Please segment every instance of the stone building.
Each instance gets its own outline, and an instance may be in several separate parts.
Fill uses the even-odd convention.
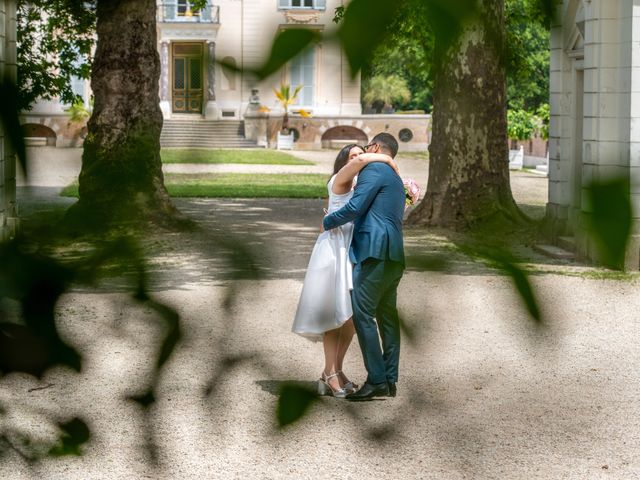
[[[17,222],[16,189],[16,168],[15,155],[11,148],[0,123],[0,241],[14,235]],[[16,3],[10,0],[0,0],[0,78],[14,82],[16,81],[17,68],[16,63]]]
[[[352,78],[345,56],[336,42],[322,42],[307,49],[278,72],[260,82],[249,73],[222,67],[220,62],[243,69],[258,68],[268,57],[273,40],[279,31],[294,28],[304,28],[326,33],[338,27],[333,21],[335,8],[348,2],[340,0],[209,0],[205,8],[198,12],[189,0],[157,0],[157,39],[161,63],[160,106],[165,120],[161,141],[163,146],[187,147],[272,146],[278,129],[271,128],[282,121],[282,110],[273,91],[283,83],[303,87],[292,109],[292,127],[296,129],[297,146],[303,148],[317,148],[351,140],[365,141],[382,129],[403,138],[402,148],[406,150],[426,149],[429,116],[388,115],[384,116],[362,116],[360,97],[361,84],[359,74]],[[45,145],[70,146],[83,144],[81,126],[70,124],[64,111],[66,107],[58,102],[38,102],[30,112],[25,112],[23,119],[33,143]],[[74,83],[74,91],[88,101],[89,93],[88,81]],[[301,110],[310,113],[312,117],[303,118],[295,113]]]
[[[558,14],[551,32],[551,106],[548,216],[562,243],[574,247],[580,257],[597,259],[593,243],[587,234],[590,211],[585,190],[592,182],[621,177],[629,181],[631,200],[634,210],[634,230],[624,264],[627,269],[638,270],[640,263],[640,144],[640,5],[637,0],[563,0],[558,7]]]

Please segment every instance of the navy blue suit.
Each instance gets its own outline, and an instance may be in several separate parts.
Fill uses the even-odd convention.
[[[354,220],[354,232],[350,250],[350,258],[354,265],[354,288],[352,295],[354,322],[368,375],[367,382],[373,385],[397,381],[400,347],[400,332],[399,319],[396,306],[398,285],[404,270],[404,254],[402,232],[402,222],[405,205],[405,194],[402,181],[392,168],[385,163],[375,162],[364,167],[359,175],[352,199],[341,209],[325,217],[323,223],[326,231]],[[378,329],[382,338],[382,349],[378,335]]]

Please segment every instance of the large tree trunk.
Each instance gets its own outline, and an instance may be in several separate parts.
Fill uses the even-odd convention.
[[[97,6],[97,47],[92,70],[91,85],[95,97],[93,113],[88,124],[88,134],[85,141],[79,185],[79,201],[71,210],[71,216],[90,225],[146,220],[168,224],[179,217],[165,189],[160,156],[160,136],[163,120],[159,104],[159,89],[160,63],[156,45],[156,0],[99,0]]]
[[[456,229],[464,229],[483,219],[501,212],[514,221],[523,219],[513,200],[509,182],[506,110],[506,73],[502,53],[505,33],[504,14],[504,0],[486,0],[478,3],[479,13],[463,23],[460,35],[451,40],[436,37],[436,64],[433,96],[434,106],[432,142],[429,147],[430,156],[428,185],[425,198],[409,217],[409,224],[439,226]]]

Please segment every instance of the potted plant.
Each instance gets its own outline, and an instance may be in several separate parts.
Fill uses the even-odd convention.
[[[291,86],[287,84],[281,84],[279,90],[274,90],[277,99],[283,108],[284,112],[282,127],[277,137],[277,149],[292,149],[293,145],[294,137],[293,133],[289,131],[288,123],[289,119],[288,115],[290,106],[296,101],[297,97],[303,86],[299,85],[291,92]]]

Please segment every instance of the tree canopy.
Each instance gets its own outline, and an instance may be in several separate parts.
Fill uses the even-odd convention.
[[[407,82],[411,94],[409,100],[396,102],[396,107],[400,109],[418,109],[430,111],[432,103],[435,32],[439,27],[433,23],[442,23],[442,16],[431,3],[418,0],[407,0],[401,2],[400,11],[389,26],[389,38],[377,48],[362,70],[363,86],[363,97],[369,93],[369,79],[378,76],[399,76]],[[549,30],[546,13],[538,0],[505,0],[506,37],[505,54],[507,64],[507,99],[509,108],[527,110],[534,112],[543,104],[548,102],[549,78]]]
[[[48,99],[61,98],[64,103],[73,104],[75,97],[72,88],[72,77],[88,79],[91,73],[92,54],[95,42],[96,16],[96,1],[66,0],[17,0],[17,53],[19,96],[18,104],[21,109],[29,110],[38,98]]]

